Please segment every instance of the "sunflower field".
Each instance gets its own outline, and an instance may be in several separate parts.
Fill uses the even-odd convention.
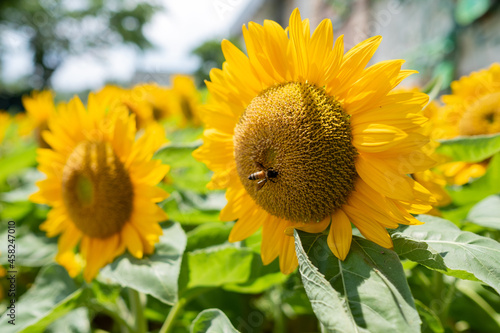
[[[241,46],[224,39],[219,45],[225,59],[221,68],[212,68],[208,79],[199,87],[191,75],[173,74],[168,85],[146,82],[124,86],[112,84],[67,99],[51,89],[34,90],[22,96],[22,112],[0,111],[0,332],[154,333],[299,332],[500,332],[500,58],[460,77],[453,77],[445,58],[425,86],[403,84],[419,73],[403,65],[404,60],[374,60],[374,53],[385,46],[380,35],[370,36],[352,46],[327,17],[315,26],[297,8],[289,12],[284,25],[270,19],[243,25]],[[467,1],[457,2],[459,24],[481,9]]]

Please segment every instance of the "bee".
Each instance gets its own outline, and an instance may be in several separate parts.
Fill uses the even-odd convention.
[[[258,164],[262,170],[256,172],[249,175],[248,178],[250,180],[259,180],[257,183],[257,191],[261,189],[266,183],[268,180],[274,183],[276,182],[272,179],[277,177],[278,175],[278,171],[276,171],[271,167],[266,169],[261,163],[258,163]]]

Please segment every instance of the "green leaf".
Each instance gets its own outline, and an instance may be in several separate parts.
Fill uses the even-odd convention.
[[[400,226],[392,235],[396,252],[410,260],[418,262],[430,268],[462,279],[479,280],[492,287],[500,293],[500,244],[492,239],[484,237],[468,232],[462,231],[451,222],[440,218],[420,214],[417,219],[426,223],[424,225]]]
[[[247,282],[250,276],[254,252],[247,248],[238,248],[232,244],[225,244],[223,245],[215,246],[186,253],[186,267],[188,275],[187,288],[190,289],[197,287],[217,287],[232,283],[242,283]]]
[[[236,330],[227,317],[221,310],[217,309],[208,309],[199,313],[193,322],[190,331],[192,333],[210,333],[214,332],[229,333],[240,333]]]
[[[82,333],[91,333],[88,310],[85,308],[77,308],[64,316],[55,321],[47,327],[45,333],[57,333],[61,332]]]
[[[3,184],[7,177],[21,173],[30,167],[34,166],[36,163],[36,151],[37,147],[31,146],[24,149],[22,149],[6,156],[0,158],[0,184]]]
[[[64,268],[58,265],[50,265],[41,270],[36,279],[32,288],[25,293],[15,304],[16,311],[15,326],[7,322],[12,319],[5,314],[0,318],[0,331],[3,333],[16,332],[24,332],[28,333],[44,332],[48,325],[77,307],[82,305],[87,298],[88,294],[81,289],[78,289]]]
[[[429,308],[420,301],[416,299],[415,304],[419,314],[423,321],[422,326],[422,333],[443,333],[444,329],[438,316]]]
[[[281,273],[278,261],[274,261],[268,265],[263,265],[260,255],[254,253],[250,270],[250,275],[245,283],[240,283],[226,284],[223,289],[227,290],[242,293],[259,294],[269,289],[273,286],[284,282],[287,278],[287,276]]]
[[[167,212],[170,218],[184,225],[192,225],[203,224],[209,222],[220,222],[219,218],[220,210],[224,207],[227,202],[222,191],[218,192],[212,192],[200,195],[190,191],[176,191],[171,193],[171,195],[164,203],[162,208]]]
[[[476,224],[486,227],[495,229],[500,230],[500,195],[492,195],[483,200],[473,207],[469,212],[467,219],[468,220]]]
[[[53,262],[54,258],[57,253],[57,242],[55,238],[47,238],[44,234],[31,232],[27,226],[23,225],[16,228],[15,238],[16,256],[16,265],[30,267],[40,267]],[[2,232],[0,234],[0,249],[7,249],[8,234],[7,229],[3,227],[7,224],[2,225]],[[0,264],[4,265],[7,264],[7,256],[3,255],[0,258]]]
[[[461,161],[474,163],[483,161],[497,153],[500,152],[500,134],[494,134],[490,135],[480,135],[464,137],[460,137],[444,140],[439,140],[440,145],[436,150],[437,153],[445,155],[449,157],[454,161]]]
[[[458,205],[463,205],[477,202],[491,195],[500,193],[500,154],[495,154],[489,162],[486,174],[471,183],[457,188],[449,188],[449,193],[452,198],[454,203]]]
[[[217,245],[220,245],[227,242],[229,235],[234,223],[228,223],[217,222],[213,223],[207,223],[199,225],[198,227],[187,233],[187,240],[186,251],[191,251]]]
[[[328,332],[356,332],[360,331],[379,332],[420,332],[420,320],[399,259],[395,252],[381,247],[360,237],[354,236],[349,254],[345,261],[341,261],[332,254],[327,244],[326,235],[316,235],[295,231],[295,245],[299,263],[299,268],[305,288],[315,313],[321,323]]]
[[[264,266],[259,254],[254,251],[250,248],[245,248],[241,251],[236,247],[236,250],[227,250],[226,247],[235,248],[233,245],[228,244],[228,236],[234,223],[217,223],[211,223],[203,224],[188,233],[188,238],[186,251],[192,251],[196,253],[188,255],[188,260],[198,260],[196,258],[202,256],[198,250],[214,247],[219,251],[221,248],[216,246],[225,244],[221,250],[230,252],[237,251],[245,258],[242,264],[246,265],[250,259],[252,261],[248,267],[249,275],[244,274],[244,283],[240,278],[235,282],[225,282],[223,287],[227,290],[242,293],[259,293],[268,289],[272,286],[283,282],[287,277],[280,272],[277,260],[269,265]],[[210,254],[211,260],[219,260],[215,254]],[[208,251],[212,253],[213,248]]]
[[[182,257],[186,244],[186,236],[179,224],[175,223],[163,229],[163,234],[160,238],[160,242],[155,247],[155,251],[152,255],[139,259],[135,258],[127,253],[121,256],[101,271],[100,278],[102,280],[118,284],[123,287],[128,287],[152,296],[167,304],[173,305],[178,300],[178,289],[177,282],[180,271]]]
[[[490,0],[458,0],[456,5],[455,12],[455,18],[457,22],[461,25],[468,25],[472,23],[487,12],[491,5]]]
[[[201,141],[189,144],[170,144],[157,151],[153,158],[159,159],[164,163],[171,166],[171,170],[168,175],[171,179],[175,179],[173,185],[176,189],[195,191],[201,193],[206,193],[207,191],[206,184],[210,181],[211,173],[209,169],[202,163],[196,161],[192,155],[192,152],[201,145]]]

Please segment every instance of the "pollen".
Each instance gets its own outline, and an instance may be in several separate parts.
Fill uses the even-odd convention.
[[[357,151],[352,143],[352,134],[349,117],[343,110],[341,104],[326,93],[325,89],[307,83],[289,82],[270,87],[254,98],[245,110],[235,128],[234,138],[236,167],[239,177],[246,190],[256,203],[272,215],[295,222],[318,222],[343,205],[353,190],[357,174],[355,166]],[[249,175],[259,171],[274,171],[273,178],[262,183],[249,179]]]
[[[125,169],[123,164],[115,154],[110,143],[100,142],[84,141],[75,148],[69,157],[63,170],[63,199],[65,207],[77,228],[89,237],[106,238],[121,231],[122,227],[130,218],[133,207],[133,187],[128,173]]]

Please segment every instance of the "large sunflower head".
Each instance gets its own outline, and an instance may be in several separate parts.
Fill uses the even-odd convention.
[[[459,80],[452,82],[451,86],[452,94],[443,96],[444,105],[432,120],[436,123],[434,136],[439,139],[448,139],[460,136],[469,136],[500,133],[500,64],[495,63],[488,69],[482,70],[463,77]],[[481,177],[486,172],[488,161],[477,163],[455,162],[444,164],[440,168],[450,184],[463,185],[473,178]]]
[[[87,281],[92,280],[101,268],[126,250],[139,259],[146,253],[151,253],[162,232],[158,223],[166,219],[165,213],[155,204],[167,197],[167,193],[155,186],[166,174],[168,167],[151,158],[163,141],[163,132],[148,129],[137,141],[134,116],[129,114],[123,106],[110,107],[106,104],[98,103],[95,96],[90,94],[87,110],[77,97],[59,109],[58,114],[49,121],[48,129],[42,136],[53,149],[38,149],[39,170],[46,174],[46,179],[38,182],[39,191],[30,197],[32,201],[53,206],[41,228],[50,237],[60,234],[56,260],[73,275],[78,273],[79,263],[73,252],[78,247],[85,266],[84,277]]]
[[[415,71],[401,70],[402,60],[385,61],[365,68],[382,39],[378,36],[362,42],[344,54],[342,35],[334,42],[331,20],[323,20],[311,35],[309,21],[301,19],[299,11],[295,9],[290,18],[289,28],[284,29],[274,21],[265,21],[263,26],[251,22],[243,31],[248,56],[227,41],[223,41],[222,48],[226,60],[221,70],[213,69],[207,86],[210,93],[209,102],[200,115],[206,126],[203,145],[193,154],[215,172],[209,186],[213,188],[227,188],[226,196],[228,203],[219,216],[225,221],[238,220],[230,235],[230,241],[244,240],[262,226],[262,259],[266,265],[279,256],[281,271],[290,273],[297,265],[292,234],[294,228],[310,232],[321,232],[330,225],[328,243],[334,255],[343,260],[349,251],[352,236],[351,223],[355,225],[365,237],[387,248],[393,247],[387,228],[394,228],[401,224],[419,224],[410,213],[422,213],[430,210],[433,199],[428,191],[406,175],[427,169],[434,163],[422,149],[429,141],[422,128],[426,120],[420,111],[428,100],[427,95],[416,92],[392,92],[393,88]]]
[[[26,135],[33,132],[36,140],[41,148],[49,148],[48,143],[43,138],[41,134],[43,131],[48,129],[47,124],[48,120],[56,111],[56,107],[54,103],[54,96],[53,92],[47,90],[45,91],[33,91],[30,96],[26,95],[22,97],[22,102],[27,115],[23,122],[19,128],[20,135]]]

